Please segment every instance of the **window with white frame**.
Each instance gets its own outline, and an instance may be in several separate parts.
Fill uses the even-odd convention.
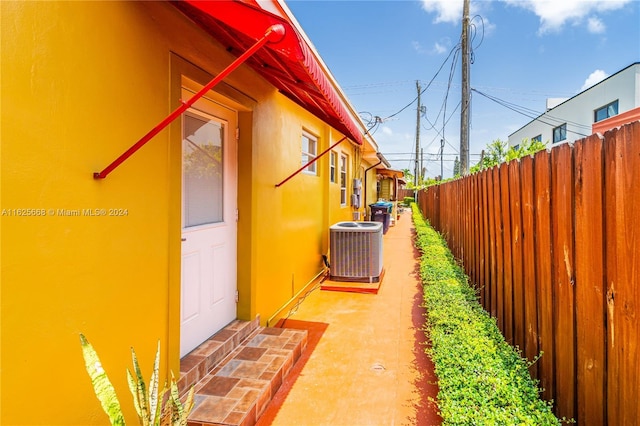
[[[618,114],[618,100],[615,101],[595,110],[594,111],[594,122],[598,122],[616,115]]]
[[[337,167],[337,153],[332,151],[331,153],[330,151],[330,174],[329,172],[330,178],[330,182],[332,183],[336,183],[337,181],[336,169]]]
[[[347,156],[341,153],[340,158],[340,202],[341,206],[347,206]]]
[[[566,140],[566,123],[554,128],[553,131],[553,143],[557,143]]]
[[[316,158],[317,154],[317,138],[314,136],[306,132],[303,132],[301,140],[301,165],[304,166],[312,162]],[[317,173],[316,163],[314,162],[304,169],[304,173],[316,175]]]

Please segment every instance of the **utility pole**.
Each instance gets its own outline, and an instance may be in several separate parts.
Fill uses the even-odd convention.
[[[420,150],[420,166],[421,176],[423,180],[425,175],[423,163],[424,157],[423,149],[421,147]],[[421,181],[422,183],[422,180]]]
[[[470,57],[469,34],[469,0],[463,0],[463,11],[462,34],[462,95],[460,137],[460,155],[461,175],[466,176],[469,172],[469,142],[470,88]]]
[[[441,139],[440,155],[441,165],[441,169],[440,180],[444,179],[443,178],[443,157],[444,143],[444,139]]]
[[[418,187],[419,177],[419,173],[420,171],[418,167],[419,163],[420,133],[420,125],[421,103],[421,89],[420,82],[416,79],[417,99],[417,114],[416,133],[415,156],[415,164],[414,183],[416,188]]]

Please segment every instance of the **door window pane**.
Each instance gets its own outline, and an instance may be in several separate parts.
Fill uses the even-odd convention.
[[[183,120],[183,227],[188,227],[219,222],[223,222],[223,155],[225,128],[222,123],[189,114],[184,114]]]

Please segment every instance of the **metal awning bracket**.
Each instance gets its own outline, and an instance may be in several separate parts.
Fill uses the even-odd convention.
[[[163,120],[120,156],[100,172],[93,172],[94,179],[103,179],[116,168],[184,112],[221,81],[229,74],[243,63],[263,46],[267,43],[276,43],[282,40],[285,35],[285,27],[281,24],[274,24],[267,29],[263,36],[259,39],[247,50],[214,78],[197,93],[186,101],[181,100],[181,105]]]
[[[325,150],[303,166],[294,172],[282,181],[274,186],[277,188],[279,187],[301,172],[312,164],[314,163],[343,141],[347,140],[347,136],[345,136]]]

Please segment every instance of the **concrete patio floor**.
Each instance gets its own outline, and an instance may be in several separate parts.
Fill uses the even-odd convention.
[[[441,423],[435,400],[438,388],[431,361],[424,352],[425,343],[422,288],[418,276],[419,254],[413,245],[413,227],[410,211],[406,210],[383,238],[385,274],[377,295],[341,291],[313,290],[280,327],[310,328],[307,349],[297,364],[296,369],[283,384],[257,423],[263,425],[437,425]]]

